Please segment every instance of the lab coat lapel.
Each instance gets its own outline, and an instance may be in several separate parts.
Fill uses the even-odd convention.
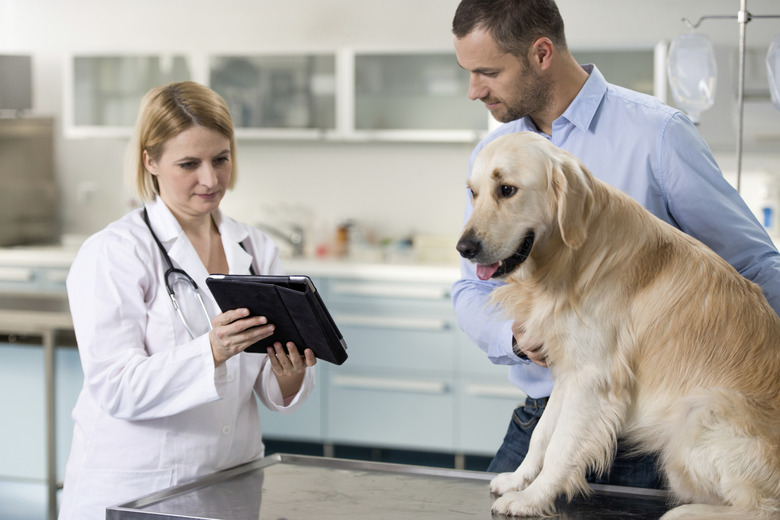
[[[158,197],[154,202],[147,204],[147,208],[153,228],[172,260],[175,267],[185,271],[200,285],[205,281],[206,270],[190,242],[187,238],[177,220],[162,200]]]
[[[222,237],[222,241],[231,274],[248,274],[253,258],[251,254],[252,246],[248,241],[249,234],[245,227],[241,226],[235,221],[222,215],[218,210],[214,216],[215,221]],[[243,242],[245,249],[241,246]]]

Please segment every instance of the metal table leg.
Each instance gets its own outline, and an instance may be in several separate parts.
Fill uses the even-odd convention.
[[[56,423],[55,358],[55,331],[47,330],[42,333],[45,371],[45,412],[46,434],[46,474],[47,496],[47,520],[57,520],[57,468],[56,445]]]

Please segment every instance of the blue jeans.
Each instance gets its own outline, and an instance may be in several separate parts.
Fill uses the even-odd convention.
[[[545,408],[548,398],[534,399],[529,397],[524,404],[515,409],[502,445],[486,471],[499,473],[515,471],[527,454],[531,435]],[[616,456],[609,474],[597,478],[589,474],[587,480],[592,483],[659,489],[664,487],[662,478],[657,469],[655,456],[648,455],[629,456],[619,445]]]

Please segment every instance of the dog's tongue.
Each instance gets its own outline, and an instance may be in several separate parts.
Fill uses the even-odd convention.
[[[478,264],[476,273],[479,279],[484,281],[490,279],[497,270],[499,266],[499,263],[493,263],[495,264],[486,265]]]

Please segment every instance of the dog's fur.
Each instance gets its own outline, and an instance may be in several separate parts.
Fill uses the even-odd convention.
[[[609,471],[618,437],[641,452],[655,452],[674,498],[682,505],[665,514],[663,520],[683,518],[708,519],[780,519],[780,321],[757,285],[745,279],[707,247],[650,214],[628,196],[594,178],[578,159],[531,132],[500,137],[486,146],[475,161],[469,185],[474,197],[474,211],[467,223],[457,249],[478,264],[486,265],[511,257],[531,230],[536,236],[528,259],[505,276],[507,283],[494,291],[492,301],[504,309],[509,317],[524,324],[527,333],[541,342],[555,382],[548,405],[532,436],[528,455],[515,472],[500,474],[491,481],[491,491],[502,496],[492,505],[495,513],[522,516],[551,515],[556,497],[590,491],[585,478],[586,470]]]

